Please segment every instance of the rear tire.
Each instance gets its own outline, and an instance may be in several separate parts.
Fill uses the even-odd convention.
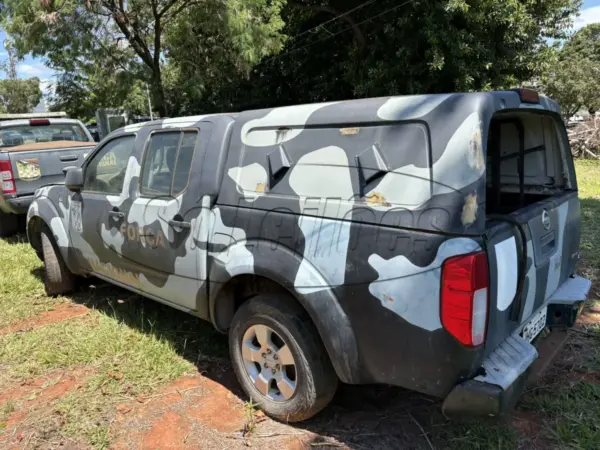
[[[42,250],[45,268],[44,283],[47,296],[55,296],[67,293],[73,290],[75,282],[75,277],[68,269],[63,259],[59,249],[51,232],[46,226],[42,226],[41,235]]]
[[[336,392],[338,380],[325,348],[315,327],[307,313],[288,296],[276,295],[259,295],[242,304],[234,316],[229,332],[229,347],[235,373],[243,389],[255,403],[269,415],[282,421],[297,422],[309,419],[328,405]],[[268,330],[267,339],[268,345],[260,345],[259,333],[253,334],[253,330]],[[267,355],[269,347],[273,351]],[[274,359],[274,354],[281,355]],[[247,358],[252,353],[252,359]]]
[[[14,235],[18,231],[18,227],[19,223],[17,215],[6,213],[0,210],[0,237],[8,237]]]

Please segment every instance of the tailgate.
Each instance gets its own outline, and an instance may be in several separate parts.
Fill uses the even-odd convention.
[[[63,172],[63,168],[71,166],[79,166],[84,162],[85,158],[93,149],[94,145],[89,146],[79,146],[57,149],[11,152],[9,155],[16,183],[17,196],[32,195],[38,188],[48,184],[64,182],[65,176]]]
[[[538,310],[544,306],[552,295],[574,272],[579,255],[580,231],[580,205],[576,192],[568,192],[531,205],[510,215],[522,225],[527,237],[527,257],[526,270],[519,296],[518,294],[518,281],[522,261],[521,238],[514,225],[497,221],[489,222],[486,245],[489,259],[490,281],[490,306],[486,352],[490,352],[517,329],[527,323]]]

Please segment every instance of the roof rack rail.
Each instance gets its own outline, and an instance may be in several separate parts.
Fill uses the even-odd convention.
[[[35,113],[13,114],[0,114],[0,121],[11,120],[27,119],[50,118],[68,118],[67,112],[45,112],[43,113]]]

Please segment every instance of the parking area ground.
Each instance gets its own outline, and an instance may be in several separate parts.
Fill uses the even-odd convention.
[[[600,163],[581,161],[577,163],[583,216],[582,261],[580,272],[595,280],[588,305],[566,344],[544,376],[532,383],[514,413],[501,423],[492,422],[467,425],[449,424],[439,413],[440,400],[404,390],[385,386],[342,386],[331,406],[309,422],[292,425],[276,422],[262,415],[242,394],[228,361],[226,338],[213,331],[210,325],[190,316],[104,283],[88,281],[72,296],[55,299],[45,297],[42,283],[43,267],[23,235],[0,241],[0,448],[224,449],[249,448],[375,448],[379,449],[482,448],[600,448],[600,284],[597,280],[600,270]]]

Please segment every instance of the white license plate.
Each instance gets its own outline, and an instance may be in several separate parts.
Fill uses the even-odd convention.
[[[543,309],[536,313],[526,325],[525,325],[521,334],[524,339],[530,342],[544,329],[546,325],[547,313],[547,307],[544,307]]]

